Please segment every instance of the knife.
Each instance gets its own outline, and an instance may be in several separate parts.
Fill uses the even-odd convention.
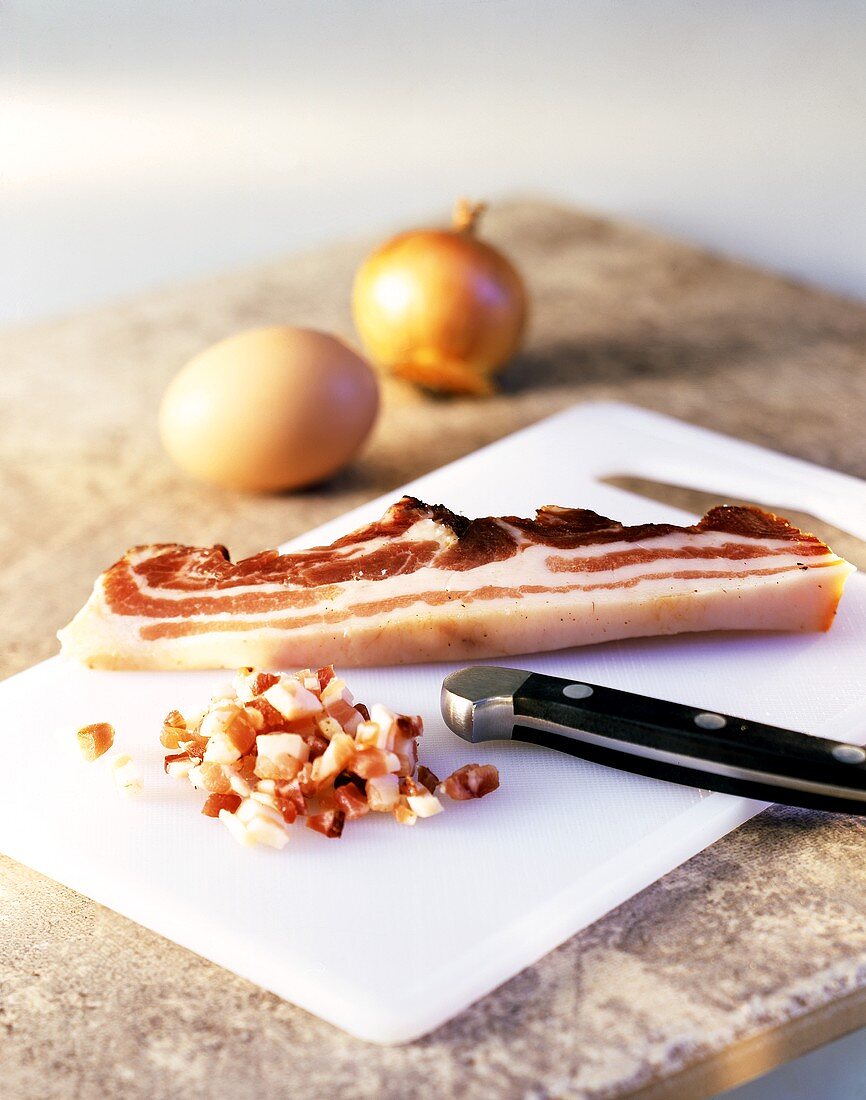
[[[669,483],[631,474],[616,474],[598,478],[602,483],[654,501],[668,504],[694,514],[703,514],[710,508],[721,503],[758,507],[785,517],[802,531],[814,533],[837,554],[845,558],[861,570],[866,570],[866,543],[858,537],[823,520],[810,513],[781,506],[768,505],[693,488]]]
[[[554,749],[600,764],[693,787],[808,808],[866,815],[866,750],[858,745],[817,737],[747,719],[588,683],[502,667],[472,666],[450,674],[442,684],[441,711],[450,730],[471,743],[512,740]]]

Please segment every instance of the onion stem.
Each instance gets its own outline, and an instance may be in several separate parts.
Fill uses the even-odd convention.
[[[481,216],[487,210],[487,204],[483,202],[474,203],[465,198],[458,198],[453,213],[453,229],[457,232],[469,235],[474,234]]]

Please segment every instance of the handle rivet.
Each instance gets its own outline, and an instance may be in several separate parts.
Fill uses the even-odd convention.
[[[698,727],[708,730],[715,730],[723,728],[727,725],[727,719],[721,714],[710,712],[703,712],[696,714],[693,720]]]
[[[836,745],[832,750],[832,755],[838,762],[849,764],[861,764],[866,762],[866,751],[862,748],[854,745],[844,744]]]
[[[593,693],[593,689],[590,685],[582,683],[575,683],[569,685],[564,688],[562,694],[567,697],[573,699],[582,699],[590,697]]]

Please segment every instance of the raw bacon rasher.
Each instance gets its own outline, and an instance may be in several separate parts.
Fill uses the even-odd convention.
[[[270,550],[234,564],[223,547],[195,548],[171,544],[136,547],[99,577],[88,603],[59,635],[64,652],[95,668],[285,667],[316,664],[373,665],[488,657],[554,649],[628,637],[708,630],[769,630],[818,631],[830,628],[845,580],[854,569],[813,535],[802,533],[782,518],[751,508],[717,506],[692,527],[652,524],[625,526],[587,510],[546,506],[532,520],[513,517],[469,519],[405,496],[378,520],[324,547],[285,554]]]

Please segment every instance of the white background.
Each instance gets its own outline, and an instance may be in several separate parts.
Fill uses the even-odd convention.
[[[866,297],[866,4],[861,0],[426,0],[5,0],[0,7],[0,323],[36,319],[191,276],[209,274],[352,234],[368,233],[445,210],[459,192],[490,198],[516,192],[551,195],[629,217],[845,292]]]
[[[627,217],[843,292],[866,298],[866,4],[859,0],[465,0],[283,0],[5,0],[0,8],[0,324],[28,322],[193,276],[210,274],[353,234],[368,234],[445,210],[458,193],[490,198],[516,193],[549,195]],[[854,1100],[866,1079],[863,1035],[858,1034],[742,1090],[743,1100],[823,1096],[829,1100]]]

